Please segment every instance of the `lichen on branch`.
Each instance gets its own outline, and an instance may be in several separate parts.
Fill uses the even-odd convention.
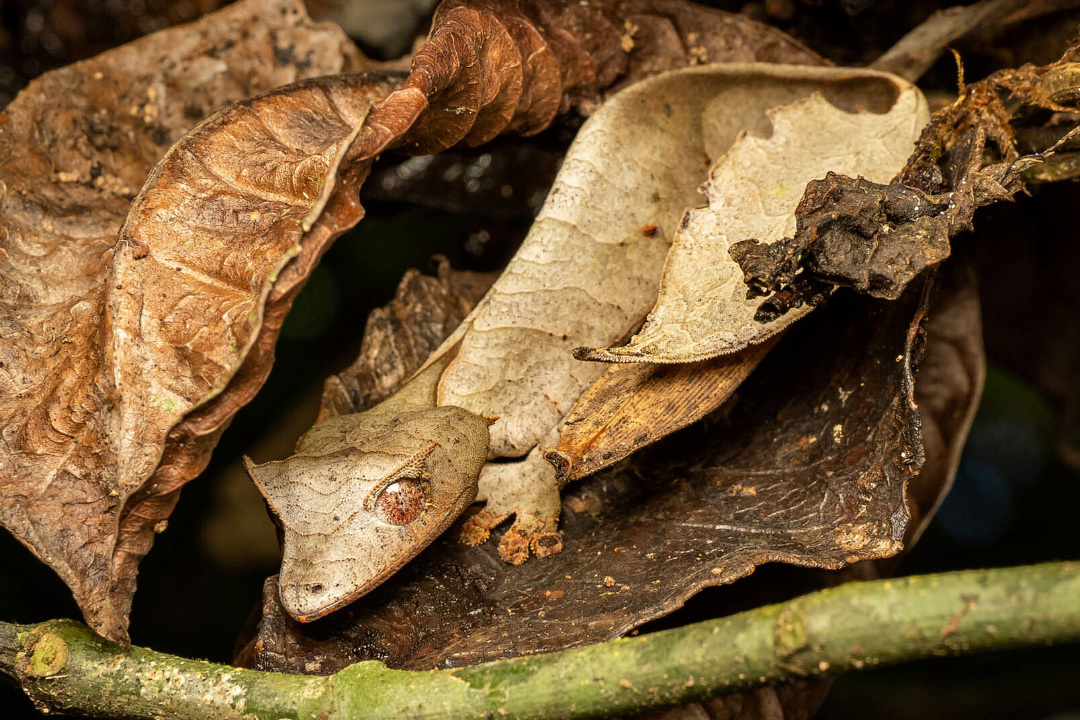
[[[23,627],[0,622],[0,672],[17,681],[40,708],[130,720],[150,719],[315,718],[325,720],[385,717],[391,715],[435,717],[607,717],[690,702],[756,686],[942,655],[1080,640],[1080,563],[1060,562],[1012,568],[968,571],[846,585],[723,618],[674,629],[556,653],[497,661],[463,668],[425,672],[392,670],[375,661],[357,663],[331,676],[307,677],[240,669],[182,658],[135,647],[129,653],[97,636],[80,623],[61,619]]]

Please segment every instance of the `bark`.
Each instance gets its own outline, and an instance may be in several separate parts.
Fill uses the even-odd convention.
[[[766,684],[950,654],[1080,640],[1080,562],[1061,562],[1012,568],[972,571],[849,584],[721,619],[587,647],[448,670],[424,672],[391,670],[378,662],[360,662],[331,676],[311,677],[245,670],[172,656],[136,647],[128,652],[97,637],[84,625],[64,619],[24,627],[0,622],[0,672],[17,681],[41,709],[76,712],[107,718],[217,719],[236,718],[361,718],[397,715],[413,717],[587,717],[610,716],[690,702]]]

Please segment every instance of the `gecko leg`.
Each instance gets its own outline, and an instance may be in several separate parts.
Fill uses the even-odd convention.
[[[539,448],[534,448],[523,460],[515,462],[488,462],[480,473],[478,500],[485,501],[486,507],[466,521],[461,539],[469,545],[479,545],[487,540],[491,530],[513,514],[515,520],[500,540],[498,548],[500,557],[512,564],[521,564],[532,554],[542,558],[562,550],[561,537],[557,529],[561,506],[560,487],[553,468],[544,458]]]

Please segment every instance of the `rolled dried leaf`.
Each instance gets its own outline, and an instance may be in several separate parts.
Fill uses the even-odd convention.
[[[146,485],[162,447],[138,448],[144,467],[137,476],[121,476],[118,464],[129,460],[117,454],[118,417],[130,407],[157,405],[156,414],[172,401],[166,393],[123,392],[113,384],[108,353],[122,338],[106,320],[108,295],[127,278],[110,278],[116,235],[136,191],[170,145],[207,114],[256,93],[306,77],[359,70],[364,60],[338,28],[309,21],[299,0],[267,2],[239,2],[196,23],[165,30],[89,60],[47,73],[30,84],[0,115],[0,291],[5,338],[0,351],[0,522],[67,582],[90,624],[107,637],[124,639],[135,569],[129,558],[145,553],[155,530],[162,530],[175,498],[176,474],[191,477],[204,467],[206,455],[191,452],[185,461],[165,460],[172,478]],[[138,491],[157,497],[156,507],[139,506]],[[178,287],[188,277],[174,271],[170,284]],[[135,371],[154,377],[155,367],[148,363]],[[202,435],[221,432],[212,425]]]

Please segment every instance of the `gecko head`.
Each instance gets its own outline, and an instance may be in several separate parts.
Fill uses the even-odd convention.
[[[373,411],[330,418],[317,424],[303,439],[297,453],[285,460],[255,465],[245,457],[248,472],[268,502],[283,531],[283,559],[278,583],[281,604],[299,622],[310,622],[344,606],[378,586],[445,531],[476,497],[478,477],[488,455],[488,420],[457,407],[445,406],[401,413],[388,418]]]

